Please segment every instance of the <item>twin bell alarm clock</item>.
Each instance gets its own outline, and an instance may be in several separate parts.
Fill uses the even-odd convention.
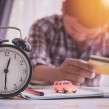
[[[26,52],[30,52],[31,51],[31,47],[26,41],[22,39],[22,37],[18,38],[13,39],[11,44],[7,43],[10,41],[8,40],[0,40],[0,97],[5,97],[3,98],[10,97],[20,94],[25,88],[26,88],[30,81],[32,73],[32,68],[31,63],[28,56],[27,56]],[[20,36],[21,36],[21,32],[19,28],[13,27],[0,27],[0,29],[14,29],[19,31],[20,32]]]

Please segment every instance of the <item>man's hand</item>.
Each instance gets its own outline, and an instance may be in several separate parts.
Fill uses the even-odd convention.
[[[82,60],[69,58],[68,59],[67,58],[59,68],[59,73],[57,73],[57,79],[60,80],[69,80],[74,84],[78,85],[84,82],[85,80],[85,78],[90,78],[90,79],[95,77],[95,69],[87,62]]]

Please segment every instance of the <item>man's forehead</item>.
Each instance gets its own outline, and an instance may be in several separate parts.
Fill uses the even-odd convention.
[[[87,5],[91,5],[89,6],[100,4],[100,1],[104,1],[102,0],[64,0],[66,4],[67,5],[72,7],[73,8],[72,6],[74,6],[74,4],[79,5],[85,5],[83,6]]]
[[[85,11],[93,11],[94,8],[97,8],[97,4],[99,0],[65,0],[65,10],[67,13],[68,14],[75,16],[76,12],[77,14],[81,14],[88,13]]]
[[[109,19],[109,13],[108,15],[109,11],[109,6],[107,7],[106,8],[104,4],[103,6],[103,2],[100,2],[103,0],[65,0],[65,13],[71,16],[76,17],[80,20],[80,24],[81,23],[85,26],[90,27],[94,27],[104,24],[104,22],[108,21],[107,20],[108,17]]]

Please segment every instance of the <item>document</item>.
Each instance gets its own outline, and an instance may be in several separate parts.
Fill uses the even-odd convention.
[[[99,97],[104,98],[109,97],[109,87],[79,87],[76,93],[71,92],[73,91],[69,91],[66,93],[60,92],[56,93],[52,88],[51,86],[50,88],[40,89],[35,89],[37,88],[33,89],[39,91],[44,92],[44,96],[39,96],[32,93],[24,92],[26,91],[22,92],[25,96],[26,95],[27,98],[31,100],[50,100],[61,99],[65,99],[80,98],[91,98],[95,97],[97,98]]]

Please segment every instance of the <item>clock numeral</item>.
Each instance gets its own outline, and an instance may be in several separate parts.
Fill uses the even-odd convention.
[[[20,60],[20,65],[23,65],[23,60]]]
[[[16,54],[14,54],[14,59],[16,59]]]
[[[15,83],[14,85],[14,89],[17,89],[17,85]]]
[[[4,91],[7,91],[7,87],[6,88],[5,86]]]
[[[23,78],[21,78],[20,81],[23,82]]]
[[[5,52],[5,56],[9,56],[9,51],[5,51],[4,54]]]
[[[23,74],[26,74],[28,71],[25,69],[23,69]]]

